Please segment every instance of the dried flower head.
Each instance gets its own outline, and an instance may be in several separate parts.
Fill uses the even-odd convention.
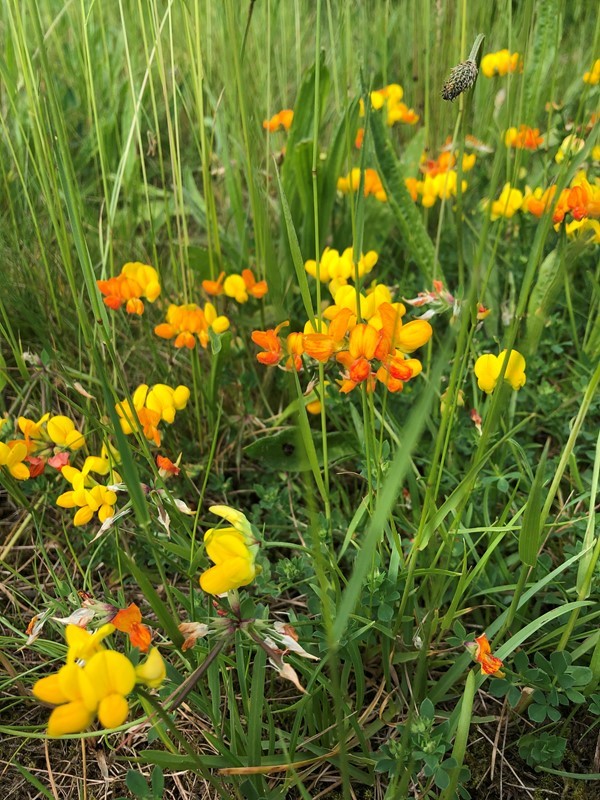
[[[451,70],[449,78],[445,82],[441,93],[444,100],[452,101],[462,93],[471,88],[474,84],[477,78],[478,70],[476,63],[469,59],[458,64]]]

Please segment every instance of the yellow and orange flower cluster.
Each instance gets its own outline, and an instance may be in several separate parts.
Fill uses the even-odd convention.
[[[374,90],[370,95],[370,101],[373,109],[379,110],[385,107],[386,113],[386,124],[391,127],[400,122],[409,125],[414,125],[419,121],[420,117],[413,109],[408,107],[402,100],[404,93],[403,87],[398,84],[391,84],[378,90]],[[355,143],[357,149],[361,149],[364,138],[364,128],[360,127],[357,132]],[[360,117],[365,117],[364,101],[360,99]]]
[[[407,311],[402,303],[394,303],[386,286],[374,284],[366,294],[358,294],[352,285],[341,286],[335,293],[334,304],[325,309],[322,319],[317,320],[314,326],[308,321],[303,332],[290,333],[283,344],[280,338],[280,330],[287,322],[281,324],[274,329],[252,332],[252,340],[263,350],[256,355],[259,362],[266,365],[276,365],[285,360],[285,368],[299,370],[303,364],[303,356],[324,364],[332,360],[341,366],[343,371],[338,383],[342,393],[348,393],[364,381],[368,391],[373,391],[378,381],[384,384],[390,392],[402,391],[405,382],[420,374],[422,367],[419,360],[407,356],[431,339],[432,328],[426,320],[419,319],[403,324],[402,318]]]
[[[400,122],[412,125],[416,124],[419,120],[419,116],[402,101],[404,95],[404,91],[401,85],[394,83],[380,89],[372,91],[370,95],[371,107],[377,111],[385,107],[386,113],[386,124],[391,127]],[[364,100],[360,99],[360,117],[365,117]]]
[[[518,127],[520,128],[512,127],[505,132],[505,146],[518,149],[527,149],[533,151],[537,150],[542,144],[544,140],[538,128],[532,128],[523,124]]]
[[[515,72],[518,68],[522,68],[519,55],[516,51],[512,55],[508,49],[503,49],[494,53],[489,53],[482,57],[480,68],[484,76],[490,78],[496,76],[503,76]]]
[[[127,698],[138,682],[152,688],[159,688],[166,676],[166,666],[157,648],[152,648],[144,662],[135,667],[125,655],[105,648],[102,641],[115,630],[114,625],[106,624],[93,633],[75,625],[67,625],[65,632],[67,647],[66,664],[55,673],[37,681],[32,690],[35,697],[43,702],[56,706],[49,717],[47,732],[53,738],[86,730],[97,717],[103,727],[111,729],[123,725],[129,713],[129,704]]]
[[[493,222],[502,217],[509,219],[513,217],[523,204],[524,196],[523,192],[515,187],[512,187],[510,183],[505,183],[498,199],[493,201],[484,201],[484,208],[490,207],[490,217]]]
[[[353,260],[353,251],[351,247],[345,249],[341,254],[338,250],[326,247],[321,256],[318,266],[319,280],[324,283],[329,283],[329,289],[332,295],[342,286],[347,284],[349,280],[355,280],[369,274],[377,263],[378,255],[374,250],[362,255],[356,265]],[[317,262],[313,259],[305,261],[305,270],[312,277],[316,279],[317,275]]]
[[[367,167],[364,172],[364,193],[365,197],[372,195],[380,202],[387,202],[387,196],[380,178],[376,170]],[[344,194],[353,193],[357,192],[360,186],[361,170],[355,167],[347,176],[339,178],[337,182],[337,189]]]
[[[133,392],[131,404],[127,399],[116,405],[116,410],[120,420],[122,430],[127,435],[131,434],[140,426],[144,434],[148,440],[159,446],[161,442],[161,434],[157,427],[161,421],[171,424],[175,418],[176,412],[184,409],[190,397],[190,391],[187,387],[180,385],[174,389],[164,384],[156,384],[150,388],[147,384],[142,384]]]
[[[456,164],[456,155],[449,150],[443,150],[437,159],[428,159],[425,153],[421,156],[420,169],[424,176],[422,180],[410,177],[404,180],[412,199],[416,202],[420,199],[421,204],[427,208],[432,207],[438,199],[446,200],[457,195],[458,172],[453,168]],[[472,169],[476,161],[476,154],[463,154],[462,165],[462,173],[466,172]],[[461,184],[462,192],[466,191],[468,185],[466,181],[462,180]]]
[[[65,416],[46,413],[37,421],[21,416],[17,421],[17,426],[25,438],[0,443],[0,465],[6,468],[13,478],[20,480],[36,477],[42,473],[46,463],[58,469],[68,463],[69,453],[78,450],[85,445],[85,437],[77,429],[74,422]]]
[[[244,269],[241,274],[233,273],[226,277],[225,272],[221,272],[217,280],[202,280],[202,286],[204,290],[208,295],[215,296],[224,295],[233,299],[240,304],[246,303],[251,295],[256,299],[260,299],[266,295],[268,291],[268,286],[265,280],[257,281],[253,273],[250,269]]]
[[[174,347],[194,349],[197,339],[203,348],[207,348],[210,341],[210,334],[220,334],[228,330],[230,324],[227,316],[218,316],[213,303],[207,302],[204,309],[194,303],[179,305],[171,304],[167,311],[166,322],[155,327],[154,333],[161,338],[169,340],[175,338]]]
[[[105,295],[104,300],[105,305],[114,310],[118,309],[125,303],[127,313],[131,314],[142,315],[144,311],[144,304],[141,298],[145,298],[152,304],[160,294],[161,290],[157,271],[151,266],[138,262],[130,262],[123,266],[120,275],[106,280],[98,280],[97,285],[101,293]]]
[[[288,131],[292,125],[294,114],[293,109],[284,109],[273,115],[269,120],[264,120],[262,124],[264,129],[270,132],[275,132],[280,128]]]
[[[593,184],[588,181],[585,172],[579,172],[572,180],[570,187],[563,189],[556,201],[554,208],[552,219],[556,227],[564,222],[566,233],[570,235],[592,231],[594,242],[600,243],[600,183],[597,178]],[[524,210],[539,218],[555,203],[556,186],[551,186],[544,190],[540,188],[532,190],[527,190],[524,203]]]
[[[596,59],[590,71],[586,71],[584,74],[583,79],[584,82],[590,85],[598,85],[600,82],[600,59]]]

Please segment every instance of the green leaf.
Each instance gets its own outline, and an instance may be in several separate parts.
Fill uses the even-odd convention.
[[[551,252],[541,264],[536,282],[532,290],[529,301],[526,322],[526,345],[524,349],[527,354],[532,355],[537,351],[540,339],[553,304],[564,285],[564,277],[566,261],[565,256],[556,249]]]
[[[164,777],[162,770],[156,765],[152,772],[151,777],[151,781],[152,791],[154,796],[154,800],[161,800],[164,792],[164,788],[165,784]]]
[[[150,791],[147,783],[144,777],[138,772],[134,770],[128,770],[126,777],[126,784],[128,788],[135,796],[141,800],[144,800],[150,797]]]
[[[370,114],[369,121],[380,176],[386,192],[389,206],[397,222],[406,247],[423,274],[425,285],[430,286],[434,277],[444,278],[441,269],[436,263],[435,249],[424,225],[421,216],[404,183],[405,177],[400,163],[393,150],[381,113],[374,111]]]
[[[307,471],[311,469],[310,460],[303,443],[299,427],[293,427],[261,438],[244,448],[244,452],[251,458],[261,462],[270,469],[297,472]],[[356,447],[352,440],[347,434],[337,433],[328,434],[327,442],[329,463],[331,463],[352,457],[356,455]],[[323,465],[322,433],[311,428],[311,435],[319,465]]]
[[[540,516],[543,503],[542,498],[542,490],[547,456],[550,440],[548,439],[544,448],[529,495],[523,517],[519,538],[519,556],[522,562],[528,566],[532,567],[536,566],[540,542]]]

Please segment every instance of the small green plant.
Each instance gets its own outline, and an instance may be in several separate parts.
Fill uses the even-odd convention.
[[[164,778],[163,773],[160,767],[156,766],[152,771],[149,785],[142,774],[134,770],[128,770],[126,778],[126,785],[130,792],[139,800],[162,800],[164,789]],[[124,798],[118,798],[118,800],[127,800]]]
[[[548,733],[544,731],[527,734],[519,740],[519,755],[530,767],[536,767],[542,764],[556,766],[561,762],[564,755],[567,742],[565,738]]]

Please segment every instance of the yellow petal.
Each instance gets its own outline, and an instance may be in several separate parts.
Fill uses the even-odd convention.
[[[402,326],[395,341],[395,345],[404,352],[410,353],[428,342],[432,335],[433,331],[431,325],[425,320],[414,320]]]
[[[50,716],[47,730],[48,736],[55,737],[61,736],[66,734],[82,732],[88,728],[94,717],[94,713],[89,711],[81,701],[76,701],[59,706],[55,709]]]
[[[494,390],[500,373],[501,363],[498,357],[492,354],[486,354],[479,357],[475,363],[474,370],[475,375],[478,379],[478,385],[481,390],[489,394]]]
[[[59,673],[54,674],[40,679],[34,684],[32,691],[33,695],[39,700],[50,704],[59,705],[67,702],[69,698],[64,692],[62,688]]]
[[[200,585],[203,590],[209,594],[215,595],[219,595],[234,589],[249,584],[254,578],[256,574],[256,570],[253,562],[245,558],[238,557],[232,558],[221,564],[214,566],[201,575],[200,580]]]
[[[166,665],[157,647],[152,647],[149,652],[147,657],[143,663],[137,666],[135,670],[136,678],[136,682],[142,683],[151,688],[158,688],[166,678]]]
[[[101,700],[98,709],[98,717],[103,727],[108,728],[115,728],[124,723],[127,718],[129,711],[128,702],[124,696],[115,693],[107,696]]]
[[[131,692],[135,684],[135,669],[127,657],[120,653],[110,650],[104,650],[95,654],[86,665],[84,669],[85,675],[92,683],[98,697],[103,698],[113,694],[126,695]]]
[[[205,544],[207,553],[210,559],[216,564],[222,563],[232,558],[250,558],[250,552],[241,533],[232,528],[225,528],[221,529],[211,529],[210,534],[205,536]]]

